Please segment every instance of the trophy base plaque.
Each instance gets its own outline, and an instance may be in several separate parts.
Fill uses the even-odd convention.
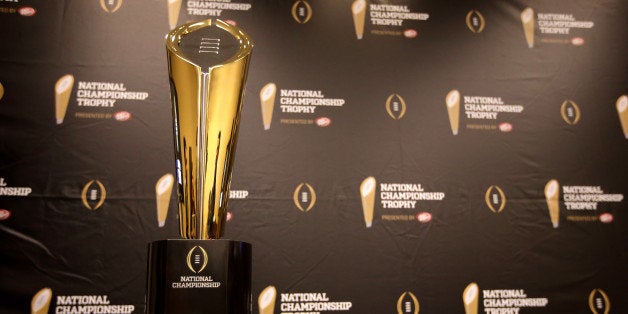
[[[182,313],[249,314],[252,310],[251,278],[252,268],[252,249],[249,243],[238,241],[217,239],[215,240],[166,240],[156,241],[149,244],[148,259],[147,290],[147,313],[155,314],[166,313]]]

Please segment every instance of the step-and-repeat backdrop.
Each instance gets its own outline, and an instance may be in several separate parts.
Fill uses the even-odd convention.
[[[175,170],[171,112],[164,35],[177,24],[216,17],[240,26],[254,39],[255,46],[247,85],[232,185],[227,238],[251,242],[254,249],[253,312],[268,313],[628,313],[627,292],[628,96],[628,6],[624,0],[585,1],[329,0],[269,1],[227,0],[0,0],[0,313],[143,313],[148,242],[178,237],[178,216],[172,184]]]

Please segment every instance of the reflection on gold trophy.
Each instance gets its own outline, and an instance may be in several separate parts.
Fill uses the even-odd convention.
[[[464,306],[465,310],[465,314],[477,314],[478,312],[479,286],[475,283],[470,283],[464,290],[462,296]]]
[[[616,107],[622,127],[622,129],[626,139],[628,139],[628,96],[626,95],[622,95],[617,99],[616,103]]]
[[[363,39],[364,26],[365,22],[366,4],[366,0],[355,0],[352,4],[351,8],[353,19],[357,39]]]
[[[451,90],[446,97],[446,104],[451,128],[453,135],[458,135],[459,126],[460,104],[460,100],[461,96],[458,90]]]
[[[179,15],[182,2],[182,0],[167,0],[168,6],[168,16],[170,29],[174,29],[176,27]]]
[[[63,123],[64,117],[65,117],[72,90],[74,82],[74,78],[71,74],[67,74],[58,79],[55,85],[55,107],[56,123],[59,124]]]
[[[43,288],[36,293],[33,297],[31,303],[31,314],[47,314],[49,309],[50,304],[52,297],[52,290],[49,288]]]
[[[551,221],[554,228],[558,228],[559,224],[559,184],[557,180],[551,179],[545,186],[544,192],[548,208]]]
[[[360,186],[360,190],[363,212],[365,223],[367,228],[370,228],[372,226],[374,207],[375,196],[376,186],[376,182],[375,178],[371,176],[363,180]]]
[[[263,122],[264,130],[270,129],[272,119],[277,88],[274,83],[268,83],[261,89],[260,94],[261,109]]]
[[[156,195],[157,217],[159,227],[164,227],[167,216],[170,202],[172,189],[174,182],[174,176],[171,174],[165,174],[158,180],[155,186]]]
[[[238,28],[219,20],[206,20],[180,26],[168,34],[166,42],[173,108],[175,133],[175,155],[178,172],[181,176],[178,183],[179,195],[178,199],[181,236],[185,239],[217,239],[224,235],[230,184],[245,84],[252,47],[251,39]]]
[[[527,7],[522,11],[521,15],[521,19],[526,40],[529,47],[533,49],[534,45],[535,21],[533,9]]]
[[[259,314],[274,314],[274,310],[276,299],[277,292],[275,286],[268,286],[261,292],[258,298],[258,302]]]

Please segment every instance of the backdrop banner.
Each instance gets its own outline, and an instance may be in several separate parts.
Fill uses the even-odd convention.
[[[0,313],[144,313],[148,242],[179,237],[172,112],[164,39],[171,29],[186,22],[219,19],[242,28],[255,42],[244,97],[228,209],[225,238],[248,242],[253,246],[252,292],[254,313],[469,313],[628,313],[628,212],[628,115],[627,2],[623,0],[586,1],[326,0],[255,1],[249,0],[0,0],[0,295]],[[196,287],[193,273],[179,281],[188,290]]]

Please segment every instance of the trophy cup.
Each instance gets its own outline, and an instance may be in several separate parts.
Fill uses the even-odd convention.
[[[212,313],[227,314],[252,313],[251,279],[252,250],[250,243],[220,239],[224,233],[230,182],[245,82],[252,48],[252,43],[248,36],[236,27],[220,21],[212,19],[178,26],[166,36],[166,45],[173,111],[178,200],[181,239],[156,241],[149,244],[147,284],[147,313]]]

